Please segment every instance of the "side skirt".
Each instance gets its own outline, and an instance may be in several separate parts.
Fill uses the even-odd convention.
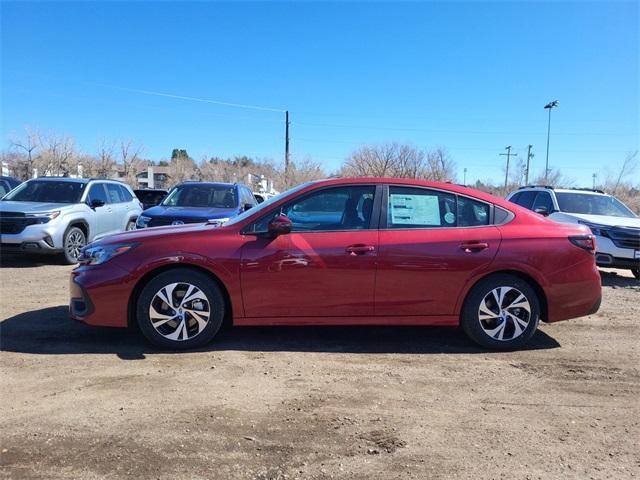
[[[342,326],[365,325],[416,326],[459,326],[459,317],[454,315],[448,315],[444,316],[369,316],[355,317],[351,316],[339,317],[251,317],[233,318],[233,326],[269,326],[286,325],[290,326],[321,325]]]

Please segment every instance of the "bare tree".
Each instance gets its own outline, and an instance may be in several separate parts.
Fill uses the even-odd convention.
[[[628,152],[616,176],[612,178],[607,178],[606,184],[613,194],[617,194],[619,189],[623,184],[625,179],[634,173],[638,165],[638,151]]]
[[[100,141],[95,159],[95,165],[92,174],[98,177],[102,177],[107,178],[111,176],[114,164],[115,164],[115,157],[114,153],[115,149],[115,142],[109,142],[104,139]]]
[[[40,147],[40,151],[37,161],[38,168],[41,169],[40,173],[48,175],[68,176],[73,173],[73,163],[76,153],[74,141],[72,137],[65,135],[58,135],[54,133],[50,133],[45,135],[38,135],[38,143]]]
[[[136,143],[131,140],[122,140],[119,145],[119,161],[123,169],[123,176],[125,181],[133,185],[135,185],[137,171],[141,164],[140,155],[142,152],[143,148],[142,144]]]
[[[455,163],[446,149],[440,147],[430,151],[426,155],[428,168],[423,177],[415,177],[418,178],[424,178],[428,180],[444,182],[445,181],[454,181],[456,177],[455,167],[456,167]]]
[[[173,155],[169,165],[169,176],[173,182],[178,183],[188,180],[192,180],[199,176],[198,167],[191,157],[187,154],[185,149],[184,153],[179,152],[178,154]]]
[[[393,142],[388,144],[364,146],[354,152],[347,158],[342,167],[341,174],[347,176],[368,176],[381,177],[388,176],[404,178],[414,178],[438,181],[453,181],[455,177],[455,163],[447,151],[443,148],[439,148],[429,151],[424,151],[410,145]]]
[[[285,190],[299,184],[306,182],[323,178],[327,176],[321,165],[309,157],[298,160],[291,160],[288,171],[285,173],[284,165],[276,177],[277,185],[281,185],[280,189]]]
[[[20,178],[25,179],[31,178],[33,175],[35,164],[34,152],[39,146],[38,137],[38,133],[26,127],[24,138],[12,137],[10,141],[11,146],[16,149],[21,150],[25,153],[25,156],[21,166],[16,165],[20,171]]]

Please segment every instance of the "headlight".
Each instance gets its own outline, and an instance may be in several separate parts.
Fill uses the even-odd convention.
[[[51,212],[32,213],[26,214],[26,217],[31,218],[36,218],[38,221],[38,223],[47,223],[51,220],[55,219],[59,216],[61,212],[59,211],[49,211]]]
[[[216,219],[210,219],[205,222],[209,225],[220,226],[229,221],[231,219],[229,218],[220,218]]]
[[[146,228],[151,219],[150,217],[142,215],[141,215],[136,219],[136,224],[137,228]]]
[[[89,245],[82,250],[79,260],[79,263],[83,265],[95,265],[102,264],[115,257],[116,256],[126,253],[137,245],[128,243],[126,244],[98,245],[95,246]]]
[[[582,224],[590,228],[591,231],[593,235],[602,236],[608,236],[608,231],[611,227],[606,226],[597,224],[590,223],[583,221],[579,221],[578,223]]]

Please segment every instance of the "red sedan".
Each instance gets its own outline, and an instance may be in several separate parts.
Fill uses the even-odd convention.
[[[152,228],[110,236],[85,248],[80,266],[71,273],[70,316],[87,324],[125,327],[136,322],[145,336],[156,345],[176,349],[198,347],[212,340],[226,319],[234,325],[461,325],[470,338],[486,348],[507,349],[521,347],[533,336],[539,321],[554,322],[596,313],[601,299],[600,279],[594,260],[594,240],[587,227],[557,223],[491,195],[457,185],[400,179],[359,178],[326,180],[302,184],[247,211],[220,227],[206,224]]]

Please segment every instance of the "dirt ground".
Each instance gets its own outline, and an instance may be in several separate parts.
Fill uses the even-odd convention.
[[[1,478],[269,479],[486,478],[524,479],[551,478],[636,478],[640,476],[640,378],[639,365],[640,285],[627,271],[603,272],[604,297],[601,311],[593,316],[541,327],[528,350],[510,353],[489,353],[473,346],[459,330],[438,328],[240,328],[224,332],[208,349],[187,353],[164,353],[151,348],[136,332],[83,326],[67,319],[67,286],[70,267],[48,264],[44,262],[6,261],[0,272],[1,386]]]

